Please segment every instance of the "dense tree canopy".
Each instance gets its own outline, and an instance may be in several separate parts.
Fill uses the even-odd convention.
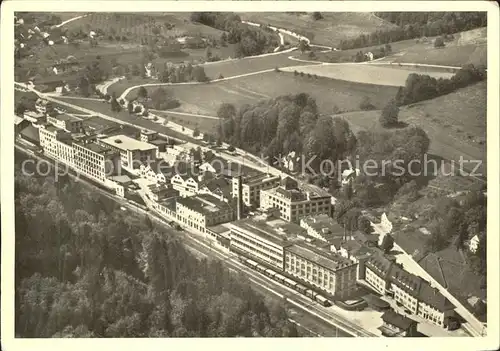
[[[347,122],[340,118],[320,117],[317,108],[315,100],[307,94],[302,93],[295,95],[287,95],[268,100],[262,101],[252,106],[244,105],[236,109],[231,105],[223,104],[219,109],[219,115],[225,119],[218,134],[230,143],[255,153],[263,152],[271,159],[280,155],[286,155],[290,152],[302,153],[311,160],[310,167],[317,171],[323,160],[335,161],[343,158],[355,147],[355,138]]]
[[[428,150],[430,144],[430,140],[424,130],[416,126],[411,125],[403,129],[380,132],[376,131],[362,131],[357,134],[357,156],[359,156],[360,164],[367,168],[361,171],[371,178],[386,182],[396,181],[402,183],[410,181],[416,176],[420,174],[421,164],[417,162],[409,163],[413,160],[422,160],[424,155]]]
[[[437,79],[429,76],[430,75],[422,75],[414,73],[410,74],[406,80],[405,87],[399,90],[395,99],[398,105],[405,105],[425,100],[434,98],[438,96],[444,95],[456,90],[486,79],[486,72],[484,67],[476,67],[470,64],[463,67],[458,71],[449,79],[441,78]]]
[[[168,89],[161,87],[154,90],[150,95],[150,99],[147,104],[149,108],[160,110],[165,110],[175,108],[181,105],[180,104],[177,99],[175,99],[171,91]]]
[[[268,306],[250,287],[244,278],[230,273],[220,261],[199,260],[190,254],[176,237],[146,225],[143,219],[121,213],[115,203],[67,180],[54,182],[53,178],[40,178],[24,176],[17,170],[15,179],[16,203],[16,335],[24,337],[145,337],[256,336],[297,336],[297,330],[287,319],[286,312],[280,306]]]

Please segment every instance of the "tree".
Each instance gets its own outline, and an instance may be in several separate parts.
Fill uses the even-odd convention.
[[[383,239],[380,248],[387,254],[393,249],[394,245],[394,239],[391,234],[386,234]]]
[[[399,108],[394,100],[391,100],[383,109],[381,113],[381,115],[379,119],[380,123],[383,127],[389,127],[397,124],[398,120]]]
[[[366,96],[365,95],[360,103],[359,107],[363,110],[373,110],[376,108],[372,103],[369,97]]]
[[[445,43],[443,37],[439,36],[441,37],[437,37],[434,42],[434,47],[436,48],[440,48],[445,46]]]
[[[310,49],[309,44],[304,40],[300,40],[299,43],[299,50],[303,53],[308,50]]]
[[[159,110],[165,110],[175,108],[181,105],[173,96],[171,91],[161,87],[156,89],[152,92],[150,97],[151,101],[151,106],[149,107]]]
[[[120,112],[121,110],[121,105],[117,102],[116,98],[112,98],[111,103],[111,110],[115,112]]]
[[[161,32],[161,31],[160,27],[156,26],[155,25],[152,29],[152,33],[155,35],[159,35]]]
[[[195,137],[195,138],[199,136],[200,135],[200,131],[199,131],[198,127],[195,127],[194,131],[193,129],[193,137]]]
[[[319,12],[313,12],[312,15],[312,17],[315,21],[323,19],[323,17],[321,13]]]
[[[408,203],[416,201],[419,197],[419,188],[415,180],[413,180],[403,185],[397,192],[395,196],[396,201],[402,203]]]
[[[141,74],[141,70],[138,64],[133,64],[131,70],[131,74],[134,76],[139,76]]]
[[[153,224],[149,216],[147,214],[145,217],[145,222],[146,226],[150,229],[148,230],[153,230]]]
[[[129,114],[132,114],[134,109],[134,107],[132,101],[129,101],[127,105],[127,107]]]
[[[85,96],[86,97],[90,96],[91,93],[90,88],[90,83],[87,77],[85,76],[81,76],[78,82],[78,89],[81,95]]]
[[[367,234],[371,234],[373,231],[373,227],[372,227],[370,222],[369,219],[364,216],[360,216],[358,219],[358,230],[359,230],[363,233]]]
[[[140,113],[142,110],[141,106],[136,106],[134,109],[134,113]]]
[[[141,86],[138,91],[137,96],[141,98],[146,98],[148,97],[148,93],[146,88],[143,86]]]
[[[227,149],[229,152],[234,152],[235,150],[234,146],[230,145],[229,145]]]
[[[229,119],[233,118],[236,114],[236,109],[234,105],[229,103],[221,103],[217,111],[217,116],[220,118],[225,119]]]
[[[192,75],[194,80],[198,82],[206,82],[209,80],[208,77],[207,77],[204,69],[203,66],[196,66],[194,67],[193,68]]]

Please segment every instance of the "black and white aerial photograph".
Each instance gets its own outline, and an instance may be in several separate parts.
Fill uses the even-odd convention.
[[[388,346],[391,338],[438,337],[475,350],[473,341],[497,336],[498,291],[488,294],[489,281],[497,290],[498,252],[487,270],[487,235],[498,251],[498,206],[498,183],[498,98],[487,91],[498,82],[498,6],[480,1],[454,11],[453,5],[436,11],[436,1],[414,10],[402,3],[354,2],[349,11],[337,10],[331,2],[296,5],[300,2],[206,2],[204,6],[189,6],[182,1],[143,5],[111,0],[99,7],[35,11],[15,0],[2,18],[2,32],[14,36],[3,56],[14,56],[8,72],[14,80],[2,80],[2,94],[11,93],[9,105],[2,95],[2,140],[2,151],[14,164],[2,157],[2,305],[2,319],[11,339],[110,338],[327,338],[333,348],[344,338],[375,338]],[[487,187],[487,150],[493,157],[491,163],[492,187]],[[12,281],[3,289],[7,264]],[[497,32],[488,45],[491,24]]]

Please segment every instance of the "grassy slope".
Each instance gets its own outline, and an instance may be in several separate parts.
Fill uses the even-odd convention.
[[[220,37],[222,31],[204,25],[191,22],[189,18],[190,13],[144,13],[140,15],[136,15],[134,20],[130,20],[125,17],[117,18],[111,13],[95,13],[81,19],[68,23],[65,27],[69,29],[77,29],[82,28],[82,30],[102,28],[105,32],[113,27],[118,33],[125,34],[130,31],[133,35],[152,35],[152,28],[156,25],[161,28],[161,35],[168,36],[186,36],[198,34],[206,36],[211,36]],[[164,25],[166,22],[175,26],[169,31]]]
[[[239,14],[242,19],[259,23],[269,24],[280,28],[284,28],[292,31],[296,30],[314,33],[313,43],[322,45],[333,46],[338,46],[340,40],[352,38],[364,33],[370,33],[378,29],[389,28],[394,26],[394,25],[377,17],[370,13],[330,13],[324,12],[322,20],[314,21],[309,14],[303,14],[299,15],[284,13],[241,13]]]
[[[417,63],[441,65],[452,66],[461,66],[468,63],[486,65],[487,61],[487,55],[486,44],[487,38],[486,28],[480,28],[472,30],[458,33],[454,35],[454,40],[446,43],[445,48],[435,49],[433,43],[433,37],[426,43],[421,42],[417,43],[415,39],[407,40],[391,43],[393,54],[381,61],[408,63]],[[343,51],[320,53],[316,52],[316,60],[326,62],[348,60],[359,51],[367,52],[368,51],[378,49],[381,45],[356,49],[352,49]],[[311,60],[306,52],[298,57],[304,59]]]
[[[174,97],[180,100],[182,105],[177,109],[180,111],[199,114],[215,115],[220,103],[225,102],[240,105],[247,103],[252,104],[260,100],[288,94],[307,93],[316,99],[320,112],[327,114],[332,112],[335,105],[343,111],[359,110],[359,104],[364,96],[368,96],[376,107],[381,108],[391,98],[396,94],[397,89],[392,87],[384,87],[373,85],[360,84],[324,78],[312,78],[296,76],[292,73],[276,72],[275,71],[211,84],[191,86],[176,86],[168,87],[173,93]]]
[[[74,30],[81,29],[85,32],[99,28],[103,29],[106,34],[110,33],[111,28],[115,29],[117,34],[125,35],[129,32],[132,36],[137,36],[137,40],[133,39],[125,43],[121,42],[109,41],[107,37],[99,39],[99,45],[91,48],[88,41],[82,41],[78,48],[64,44],[57,44],[50,47],[46,46],[39,49],[34,57],[23,59],[23,66],[29,68],[50,67],[56,59],[67,58],[70,54],[83,63],[90,63],[98,55],[109,60],[114,58],[121,64],[137,64],[141,62],[142,54],[142,47],[138,39],[145,35],[152,35],[152,29],[155,24],[161,27],[162,35],[174,37],[188,36],[198,34],[204,36],[211,36],[219,38],[222,32],[214,28],[190,22],[188,13],[166,14],[151,13],[153,20],[151,24],[145,21],[128,21],[124,19],[116,19],[110,14],[98,13],[68,23],[63,29]],[[204,60],[206,55],[206,49],[183,49],[189,56],[166,58],[157,58],[153,60],[155,64],[161,66],[166,62],[179,62]],[[234,57],[234,44],[212,50],[212,54],[223,58]],[[168,30],[162,25],[165,23],[176,24],[172,30]],[[139,19],[145,15],[136,17]]]
[[[477,142],[486,139],[486,82],[481,82],[459,90],[450,94],[402,108],[399,114],[400,121],[418,125],[426,131],[431,141],[429,152],[449,160],[458,160],[461,155],[466,159],[482,160],[486,166],[486,156],[485,145],[481,145]],[[378,120],[381,111],[369,111],[365,112],[356,112],[345,114],[345,118],[350,122],[353,130],[368,130],[381,129]]]
[[[247,58],[238,60],[214,62],[203,66],[207,76],[211,79],[217,79],[221,75],[224,77],[229,77],[266,70],[273,69],[277,67],[294,66],[303,65],[299,62],[286,59],[290,54],[285,52],[285,54],[281,54],[258,58]],[[128,87],[137,85],[143,83],[153,83],[149,80],[134,79],[129,81],[122,81],[111,86],[109,91],[114,91],[119,95]],[[136,92],[132,91],[130,96],[133,96]],[[308,63],[304,63],[304,65],[311,65]]]

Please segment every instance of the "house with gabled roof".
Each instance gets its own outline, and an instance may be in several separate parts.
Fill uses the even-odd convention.
[[[418,322],[412,319],[397,313],[393,310],[389,310],[384,313],[382,317],[383,324],[379,328],[383,336],[390,337],[412,337],[417,335],[417,328]]]
[[[220,177],[216,178],[206,181],[201,187],[198,193],[203,194],[209,194],[220,199],[221,200],[227,202],[231,199],[231,183],[225,178]]]

